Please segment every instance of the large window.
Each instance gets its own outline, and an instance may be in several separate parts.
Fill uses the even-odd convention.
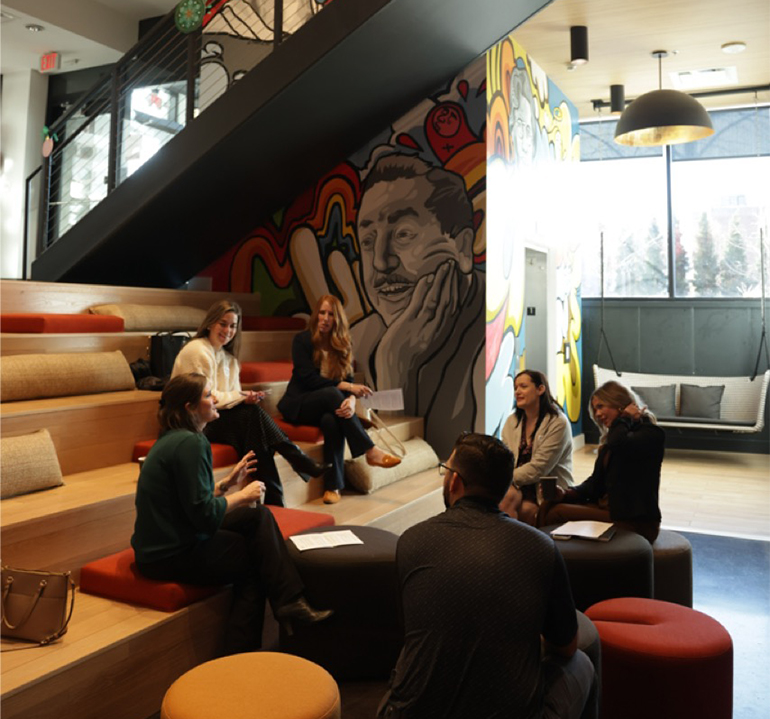
[[[587,237],[584,255],[583,296],[600,296],[602,256],[600,240],[603,236],[604,293],[606,297],[669,297],[671,290],[678,297],[758,297],[761,292],[760,263],[760,228],[764,233],[766,251],[770,192],[770,106],[711,112],[716,134],[707,140],[672,147],[669,156],[660,148],[632,149],[619,146],[612,140],[616,121],[588,122],[581,124],[581,183],[588,226],[583,227]],[[669,166],[671,174],[671,221],[668,216],[667,175]]]

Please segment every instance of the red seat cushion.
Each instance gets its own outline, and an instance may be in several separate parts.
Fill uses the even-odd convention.
[[[242,329],[252,331],[273,331],[288,330],[301,331],[307,328],[307,321],[301,318],[291,317],[278,317],[266,316],[264,317],[244,317],[242,321]]]
[[[137,571],[133,549],[131,548],[86,564],[81,568],[80,587],[82,592],[165,611],[175,611],[195,602],[208,597],[220,590],[221,586],[201,586],[147,579]],[[328,514],[269,506],[284,539],[302,531],[318,527],[335,525],[335,518]]]
[[[211,444],[214,469],[215,468],[225,467],[236,463],[240,460],[234,447],[222,444],[213,443]],[[132,462],[137,462],[141,457],[145,457],[157,440],[153,439],[137,442],[134,446],[132,457]]]
[[[6,333],[77,333],[100,332],[121,332],[125,329],[123,317],[87,314],[24,313],[5,313],[0,316],[0,331]]]
[[[292,509],[270,505],[266,505],[273,515],[284,539],[304,531],[325,526],[335,526],[335,518],[331,515],[323,513]]]
[[[210,596],[220,590],[221,586],[201,586],[153,580],[148,579],[139,574],[134,561],[134,551],[130,548],[87,564],[81,568],[80,587],[82,592],[165,611],[175,611],[192,603]]]
[[[290,380],[293,366],[291,361],[270,361],[268,362],[245,362],[241,364],[240,375],[240,381],[244,384],[263,382],[286,381]]]
[[[602,694],[601,703],[603,715],[628,719],[679,719],[683,717],[708,717],[712,719],[732,719],[733,647],[729,633],[719,622],[703,613],[674,603],[642,598],[617,598],[600,602],[587,609],[585,614],[595,625],[601,640],[602,668]]]
[[[302,442],[316,444],[323,443],[324,439],[320,428],[312,426],[300,425],[294,425],[285,421],[282,417],[272,417],[278,426],[289,438],[293,442]]]

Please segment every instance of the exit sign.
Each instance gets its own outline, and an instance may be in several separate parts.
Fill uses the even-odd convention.
[[[60,69],[61,59],[58,52],[51,52],[41,56],[40,61],[40,72],[44,73]]]

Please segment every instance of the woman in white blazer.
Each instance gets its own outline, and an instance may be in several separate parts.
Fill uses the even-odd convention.
[[[506,421],[502,431],[502,439],[513,453],[515,458],[513,481],[512,485],[499,507],[511,516],[532,525],[536,522],[538,507],[536,492],[537,482],[544,476],[556,477],[557,485],[566,490],[573,485],[572,468],[572,440],[570,423],[550,392],[547,379],[543,373],[535,370],[524,370],[514,377],[516,408]]]

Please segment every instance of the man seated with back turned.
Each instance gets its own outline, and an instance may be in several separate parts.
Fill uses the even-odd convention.
[[[523,719],[579,719],[591,688],[595,672],[588,657],[577,649],[577,620],[566,569],[550,537],[502,513],[497,506],[512,482],[513,456],[502,442],[485,434],[463,434],[457,441],[451,456],[440,468],[444,473],[445,512],[406,530],[398,542],[397,563],[403,602],[405,643],[392,676],[390,688],[379,707],[378,716],[387,719],[483,719],[493,717]]]

